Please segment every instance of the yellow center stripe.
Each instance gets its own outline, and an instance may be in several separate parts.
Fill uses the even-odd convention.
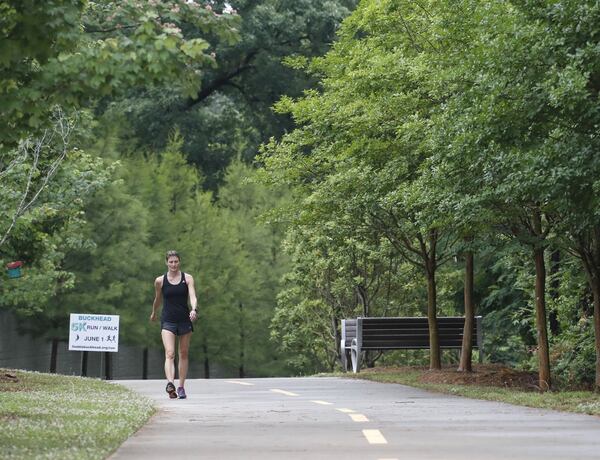
[[[362,430],[363,434],[367,440],[370,444],[387,444],[387,441],[380,431],[375,429],[364,429],[366,430]]]
[[[349,414],[349,415],[355,423],[356,422],[367,422],[369,421],[367,417],[365,415],[361,414],[357,414],[351,413],[353,414]]]
[[[348,413],[346,414],[353,413],[357,412],[351,409],[343,408],[338,408],[337,410],[343,413]]]
[[[291,392],[283,390],[277,389],[271,389],[270,391],[281,394],[289,396],[298,396],[298,394]]]

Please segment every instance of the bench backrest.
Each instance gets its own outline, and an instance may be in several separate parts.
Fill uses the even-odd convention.
[[[342,320],[342,340],[346,347],[350,347],[352,339],[356,338],[362,349],[429,349],[429,329],[427,317],[359,317],[359,318]],[[465,317],[437,317],[439,342],[441,348],[461,348]],[[472,342],[473,347],[480,345],[482,341],[481,330],[481,315],[475,318]]]
[[[352,339],[356,338],[357,319],[341,319],[341,338],[344,344],[344,347],[349,349],[352,343]]]

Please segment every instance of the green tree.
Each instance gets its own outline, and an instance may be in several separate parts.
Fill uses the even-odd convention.
[[[111,171],[104,163],[80,151],[72,151],[55,175],[55,180],[40,190],[39,198],[36,206],[30,208],[15,220],[10,236],[0,249],[0,263],[4,264],[15,259],[24,261],[25,265],[23,278],[7,281],[6,272],[2,271],[3,281],[0,285],[0,305],[28,315],[38,314],[47,307],[49,299],[62,289],[73,285],[73,275],[64,269],[63,258],[68,250],[88,246],[89,240],[81,233],[84,222],[83,213],[87,201],[92,194],[103,187],[109,179]],[[26,182],[32,173],[28,168],[15,168],[10,171],[12,184]],[[2,201],[3,224],[13,219],[14,208],[10,201]],[[4,180],[1,186],[4,197],[22,200],[23,196],[20,190],[12,191],[7,189]]]
[[[573,211],[584,207],[583,193],[574,190],[592,189],[594,182],[588,174],[594,167],[589,153],[594,138],[592,125],[594,114],[594,81],[597,67],[590,44],[595,40],[586,18],[598,17],[597,7],[590,3],[568,2],[560,7],[548,4],[529,4],[525,5],[497,5],[491,10],[486,7],[475,13],[481,28],[474,36],[473,52],[466,55],[462,65],[455,66],[456,76],[469,84],[463,85],[464,91],[448,102],[440,124],[451,133],[444,145],[451,145],[455,156],[446,172],[454,170],[452,177],[464,186],[465,197],[474,193],[479,204],[491,211],[498,229],[512,235],[532,252],[536,270],[535,305],[539,355],[540,387],[545,388],[551,385],[546,312],[546,274],[545,251],[553,241],[554,235],[569,235],[568,226],[580,227],[580,218],[565,220],[565,216],[574,217]],[[468,174],[457,163],[469,165]],[[553,231],[557,224],[562,230]]]
[[[530,83],[536,90],[539,116],[532,119],[541,153],[539,167],[549,179],[548,187],[552,190],[552,219],[559,227],[556,232],[560,245],[564,246],[581,261],[592,294],[595,343],[595,389],[600,390],[600,235],[599,204],[597,199],[599,163],[596,153],[598,149],[597,129],[600,115],[598,96],[600,89],[600,69],[598,61],[598,35],[594,25],[600,16],[600,6],[592,1],[581,2],[569,1],[562,5],[543,4],[533,8],[523,8],[522,13],[532,25],[544,24],[544,40],[540,42],[531,37],[532,55],[546,66],[538,79]]]
[[[36,128],[47,124],[52,108],[57,105],[70,109],[86,105],[102,96],[113,95],[127,88],[168,82],[176,85],[190,96],[198,91],[201,68],[214,64],[214,58],[210,55],[208,35],[232,41],[235,36],[235,14],[219,15],[195,2],[180,1],[143,3],[131,0],[117,2],[109,1],[54,0],[43,4],[31,1],[4,1],[1,6],[2,16],[0,44],[0,108],[0,151],[26,137]],[[181,30],[188,24],[204,32],[204,37],[187,35]]]
[[[283,206],[289,201],[286,189],[270,189],[256,180],[256,170],[238,159],[231,163],[226,172],[223,185],[219,189],[217,205],[226,225],[234,230],[237,243],[242,251],[238,251],[237,274],[237,285],[235,292],[238,307],[239,331],[239,354],[238,374],[241,378],[246,375],[278,375],[289,372],[280,353],[270,342],[269,330],[265,325],[269,324],[274,314],[277,296],[281,285],[280,279],[288,266],[288,259],[281,248],[285,224],[272,218],[271,211],[274,207]]]
[[[283,99],[278,105],[279,110],[292,114],[299,127],[279,143],[271,143],[264,158],[268,169],[284,171],[283,177],[295,184],[306,183],[306,207],[311,210],[315,190],[321,190],[320,194],[332,193],[352,208],[353,224],[369,229],[388,239],[398,255],[422,271],[428,283],[428,300],[427,315],[429,319],[432,369],[441,367],[437,330],[437,304],[436,271],[450,254],[452,235],[443,228],[448,225],[435,213],[437,199],[424,172],[427,158],[432,155],[427,136],[431,126],[431,117],[444,94],[431,94],[429,79],[432,75],[426,59],[438,49],[429,41],[426,31],[434,21],[418,6],[403,2],[363,2],[345,22],[340,30],[339,39],[327,56],[313,61],[309,69],[321,77],[322,93],[308,92],[300,100]]]
[[[222,173],[230,162],[240,153],[245,161],[253,160],[259,145],[273,135],[279,135],[292,127],[289,118],[273,112],[270,107],[284,94],[297,95],[315,82],[305,74],[283,64],[283,59],[289,55],[314,56],[322,54],[329,48],[338,25],[356,4],[356,0],[330,0],[326,1],[306,0],[271,0],[249,1],[243,0],[234,3],[241,21],[239,28],[239,41],[233,44],[220,40],[215,42],[216,66],[206,70],[202,75],[202,88],[197,95],[187,96],[168,84],[144,91],[131,91],[127,100],[112,105],[111,112],[126,112],[132,127],[130,137],[139,145],[157,151],[163,148],[173,127],[180,129],[185,139],[184,151],[189,159],[203,170],[206,176],[205,187],[215,190],[224,178]],[[213,11],[221,11],[225,2],[212,2]]]
[[[7,1],[1,3],[0,42],[0,175],[2,179],[0,201],[0,253],[3,257],[23,257],[30,265],[35,259],[46,261],[47,281],[60,277],[69,279],[69,274],[61,270],[61,257],[75,238],[42,231],[32,232],[32,222],[37,224],[59,207],[65,217],[78,216],[90,189],[99,187],[106,179],[105,171],[99,170],[99,162],[73,150],[86,144],[80,137],[76,143],[66,135],[61,122],[77,113],[90,118],[93,112],[79,109],[92,107],[103,97],[114,97],[133,87],[169,83],[189,97],[197,93],[203,68],[215,65],[208,40],[235,40],[237,16],[233,14],[219,14],[194,2],[136,2],[56,0],[46,3]],[[39,304],[60,287],[30,283],[30,295]],[[43,240],[51,251],[28,255],[19,247],[36,248],[41,252],[39,240]],[[57,121],[51,116],[58,110],[66,114]],[[52,231],[68,233],[62,227],[49,225]],[[49,140],[56,131],[62,144]],[[53,195],[57,189],[63,192],[65,199]],[[81,131],[91,129],[86,121]],[[196,29],[191,35],[187,30],[188,26]],[[51,198],[60,204],[45,201]]]

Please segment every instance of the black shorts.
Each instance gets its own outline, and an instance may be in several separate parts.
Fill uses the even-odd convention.
[[[173,333],[177,336],[185,335],[193,331],[193,326],[191,321],[174,322],[165,321],[161,321],[161,330],[163,329]]]

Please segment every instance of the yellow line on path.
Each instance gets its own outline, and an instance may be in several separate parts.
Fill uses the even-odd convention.
[[[298,394],[291,392],[283,390],[277,389],[271,389],[270,391],[281,394],[289,396],[298,396]]]
[[[225,381],[228,383],[241,385],[252,386],[255,384],[247,382],[236,381],[230,380],[232,381]]]
[[[367,422],[369,421],[367,417],[365,415],[361,414],[356,414],[352,413],[348,415],[351,417],[354,422]]]
[[[370,444],[387,444],[387,441],[380,431],[376,429],[364,429],[366,430],[362,430],[363,434],[367,440]]]
[[[322,405],[332,405],[334,404],[329,402],[318,400],[315,400],[311,401],[311,402]]]
[[[343,408],[339,408],[335,410],[337,410],[343,413],[347,413],[348,414],[357,412],[351,409]]]

